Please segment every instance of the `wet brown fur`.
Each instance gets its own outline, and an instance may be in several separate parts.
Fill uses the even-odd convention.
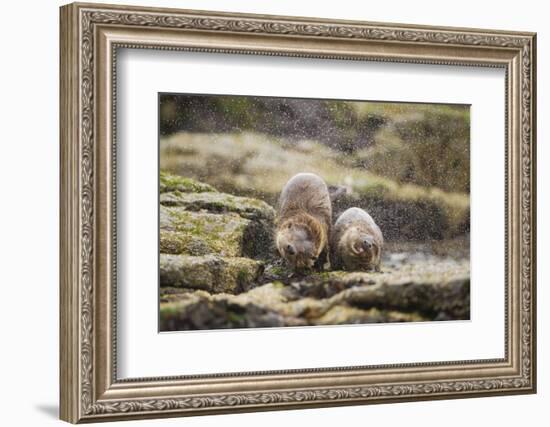
[[[278,233],[292,233],[292,228],[288,225],[304,225],[310,232],[316,248],[315,252],[318,256],[322,249],[327,247],[328,241],[328,227],[324,226],[317,218],[303,211],[297,211],[294,215],[283,221],[278,228]]]
[[[351,208],[340,216],[333,227],[330,240],[331,256],[331,261],[333,269],[344,269],[350,271],[367,271],[369,270],[380,271],[381,253],[384,241],[381,231],[372,218],[364,211],[358,208]],[[353,247],[358,236],[367,236],[372,239],[373,244],[371,248],[366,250],[359,255],[355,253]],[[370,219],[366,220],[362,215],[357,215],[358,211],[362,211]],[[342,222],[339,220],[345,216],[346,220]]]
[[[297,227],[302,227],[307,231],[314,248],[314,254],[317,258],[315,266],[318,270],[322,269],[328,257],[328,247],[332,217],[332,208],[328,190],[323,180],[318,176],[311,174],[298,174],[288,181],[282,192],[279,202],[279,209],[276,222],[277,226],[276,236],[277,248],[281,256],[288,260],[284,248],[278,246],[281,237],[292,238]]]

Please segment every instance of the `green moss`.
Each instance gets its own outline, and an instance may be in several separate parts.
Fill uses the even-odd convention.
[[[161,170],[160,175],[160,192],[181,192],[187,193],[214,192],[218,191],[215,188],[207,184],[197,181],[193,179],[171,174]]]
[[[218,254],[226,256],[241,256],[243,252],[243,237],[249,221],[235,214],[218,215],[201,212],[191,212],[178,208],[169,208],[163,207],[169,215],[174,231],[161,230],[160,240],[161,252],[166,253],[196,255],[203,255],[209,253]]]
[[[176,315],[180,312],[182,307],[180,303],[169,302],[167,303],[161,303],[160,306],[160,316],[163,317],[170,317]]]
[[[237,273],[237,281],[240,283],[247,281],[248,277],[248,271],[244,270],[245,269],[240,269]]]
[[[270,272],[272,275],[277,276],[285,275],[287,273],[287,269],[285,267],[279,266],[273,266],[272,268],[271,266]]]
[[[160,235],[160,252],[170,254],[206,255],[210,253],[216,253],[217,248],[208,244],[202,236],[196,236],[186,233],[170,232],[161,230]],[[231,255],[237,255],[239,254],[238,250],[233,252],[228,250],[229,251],[225,251]]]
[[[318,272],[318,277],[322,279],[324,281],[336,279],[339,279],[347,276],[350,273],[343,271],[327,271],[319,273]]]
[[[238,214],[244,218],[256,220],[264,219],[271,220],[274,218],[274,209],[269,205],[261,200],[245,197],[240,197],[229,194],[216,192],[186,193],[182,194],[171,191],[161,194],[160,203],[165,206],[175,206],[184,208],[190,211],[196,211],[205,210],[214,213],[220,213],[233,212]]]
[[[191,256],[184,255],[160,254],[160,275],[161,287],[174,287],[188,289],[201,289],[211,293],[238,293],[251,288],[263,272],[264,267],[261,262],[242,257],[224,257],[217,255]]]
[[[239,325],[243,324],[246,320],[246,319],[245,315],[240,313],[236,313],[232,311],[228,311],[227,314],[227,321],[233,324]]]

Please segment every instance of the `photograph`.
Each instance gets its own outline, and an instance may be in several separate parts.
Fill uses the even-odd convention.
[[[55,323],[60,353],[37,365],[46,374],[58,372],[59,419],[74,423],[189,417],[240,413],[278,411],[364,405],[393,406],[373,421],[388,423],[388,413],[434,400],[448,414],[447,398],[465,405],[469,398],[537,394],[539,321],[537,278],[537,210],[537,176],[537,116],[537,69],[543,61],[537,53],[542,18],[520,21],[516,10],[501,9],[505,19],[493,28],[495,7],[479,7],[474,19],[468,7],[453,14],[415,12],[398,17],[394,6],[376,17],[368,10],[335,7],[334,13],[312,8],[258,8],[191,8],[82,3],[64,4],[52,19],[39,18],[59,27],[56,47],[36,51],[59,70],[59,84],[40,84],[57,96],[59,120],[51,119],[54,103],[37,115],[41,137],[29,138],[19,125],[10,141],[39,141],[41,151],[50,126],[60,135],[54,161],[38,155],[47,174],[59,163],[57,225],[39,227],[45,232],[58,232],[58,262],[37,257],[59,273],[59,292],[47,292],[58,301],[39,305],[58,314],[39,316]],[[31,208],[14,210],[34,215],[22,228],[5,221],[21,241],[21,230],[45,216]],[[12,185],[15,192],[35,187],[44,181],[34,179],[31,186]],[[33,191],[54,202],[51,191]],[[9,177],[29,177],[16,169]],[[17,269],[16,285],[27,265]],[[54,253],[51,243],[40,254]],[[9,146],[29,149],[25,142]],[[31,157],[7,155],[8,160]]]
[[[159,332],[203,330],[465,320],[470,320],[470,105],[433,103],[181,93],[158,93],[159,159]]]

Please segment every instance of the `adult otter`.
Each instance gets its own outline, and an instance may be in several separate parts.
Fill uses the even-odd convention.
[[[313,173],[299,173],[290,179],[284,187],[280,195],[277,219],[276,244],[279,253],[296,272],[314,267],[318,270],[322,270],[328,256],[328,242],[332,217],[332,208],[328,189],[323,179]]]
[[[365,270],[371,270],[380,271],[380,260],[383,243],[383,239],[382,232],[370,215],[362,209],[356,207],[352,207],[343,212],[338,218],[334,225],[330,241],[331,251],[331,263],[333,269],[344,269],[350,271]]]

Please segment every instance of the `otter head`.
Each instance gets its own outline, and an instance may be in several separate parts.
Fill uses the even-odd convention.
[[[380,249],[378,244],[372,235],[368,234],[356,227],[350,227],[344,234],[341,241],[341,249],[343,256],[343,261],[347,268],[352,269],[371,269],[379,253]]]
[[[276,238],[276,242],[277,248],[280,254],[295,271],[300,271],[310,269],[313,267],[321,251],[320,245],[310,227],[306,224],[295,223],[292,221],[286,221],[278,230]]]

